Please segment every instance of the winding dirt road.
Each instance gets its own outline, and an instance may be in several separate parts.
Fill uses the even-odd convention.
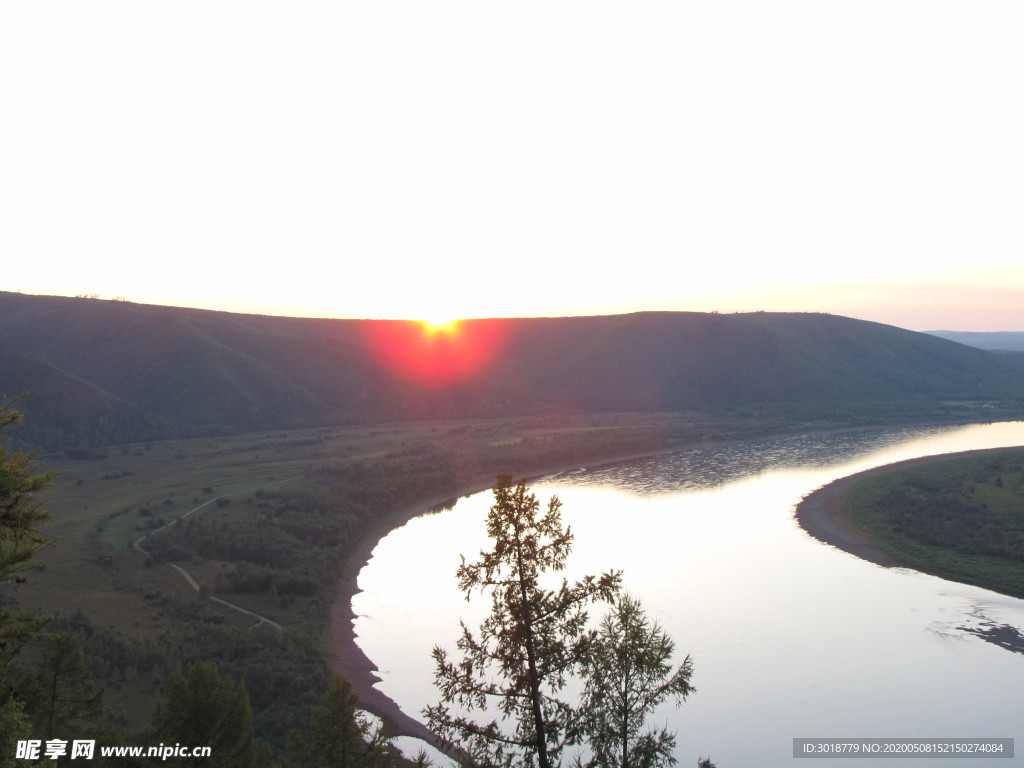
[[[157,529],[147,532],[132,543],[133,548],[144,556],[152,556],[151,552],[142,547],[142,542],[152,536],[187,518],[198,511],[224,497],[214,497],[194,508]],[[286,631],[284,627],[274,620],[213,595],[209,595],[207,599],[235,611],[256,618],[257,622],[249,629],[254,629],[264,623],[282,632]],[[176,570],[186,581],[192,589],[198,593],[201,588],[194,578],[182,567],[174,563],[166,563],[172,568]],[[298,479],[302,476],[297,476],[273,483],[278,485]]]

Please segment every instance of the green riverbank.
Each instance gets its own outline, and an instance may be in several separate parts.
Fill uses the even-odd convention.
[[[945,578],[1024,598],[1024,447],[971,452],[921,461],[873,472],[858,480],[846,490],[839,505],[842,513],[875,547],[902,565]]]

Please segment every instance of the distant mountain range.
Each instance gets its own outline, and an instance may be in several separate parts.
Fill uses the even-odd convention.
[[[425,332],[417,323],[390,321],[288,318],[0,292],[0,394],[27,393],[18,406],[26,415],[26,433],[47,446],[88,445],[191,434],[409,419],[560,413],[715,410],[796,403],[857,403],[987,399],[1021,401],[1024,396],[1024,370],[1018,358],[994,354],[928,334],[827,314],[654,312],[612,316],[463,321],[454,334]]]
[[[992,350],[1024,352],[1024,332],[964,332],[956,331],[936,330],[927,332],[936,336],[981,349]]]

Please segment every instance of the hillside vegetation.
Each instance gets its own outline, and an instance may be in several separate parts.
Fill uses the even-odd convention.
[[[1024,448],[981,452],[888,471],[861,481],[851,489],[844,501],[844,510],[882,549],[911,567],[951,579],[977,585],[1018,597],[1024,597]]]
[[[733,315],[655,312],[613,316],[464,321],[453,335],[432,336],[409,322],[283,318],[95,300],[0,293],[0,394],[31,394],[20,406],[27,416],[23,434],[51,447],[104,444],[178,436],[229,434],[244,430],[367,423],[406,419],[500,417],[546,413],[709,412],[765,406],[916,404],[946,401],[999,401],[1020,407],[1024,393],[1020,366],[1004,357],[932,336],[865,321],[822,314],[749,313]]]

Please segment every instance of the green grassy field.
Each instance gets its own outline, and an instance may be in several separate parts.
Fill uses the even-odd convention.
[[[1018,597],[1024,597],[1024,448],[982,452],[897,469],[867,478],[852,488],[844,501],[844,512],[882,549],[907,566],[948,579],[973,584]]]

